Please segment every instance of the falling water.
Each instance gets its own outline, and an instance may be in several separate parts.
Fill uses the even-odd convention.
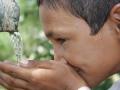
[[[13,46],[17,60],[18,64],[19,64],[23,57],[23,45],[21,36],[19,32],[13,32],[11,33],[10,34],[11,42]]]

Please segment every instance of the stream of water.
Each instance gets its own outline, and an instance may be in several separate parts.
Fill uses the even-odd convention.
[[[19,64],[23,57],[23,45],[21,36],[19,32],[13,32],[11,33],[10,34],[11,42],[13,46],[17,60],[18,65]]]

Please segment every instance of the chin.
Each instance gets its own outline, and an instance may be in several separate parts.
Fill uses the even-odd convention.
[[[105,73],[103,74],[102,72],[100,73],[99,71],[99,74],[96,74],[96,73],[91,73],[89,70],[84,70],[78,67],[75,67],[75,66],[70,65],[79,74],[80,78],[82,78],[88,84],[89,87],[93,88],[93,87],[95,87],[98,85],[103,81],[108,78],[108,77],[111,76],[112,74],[109,73]],[[102,74],[101,73],[102,73]]]

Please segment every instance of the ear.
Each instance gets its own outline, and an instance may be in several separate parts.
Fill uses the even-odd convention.
[[[118,4],[116,4],[112,9],[110,13],[110,17],[112,21],[115,25],[116,27],[115,28],[117,32],[119,32],[120,35],[120,3]]]
[[[120,24],[120,3],[116,5],[112,8],[112,9],[110,13],[110,18],[115,22],[119,24]]]

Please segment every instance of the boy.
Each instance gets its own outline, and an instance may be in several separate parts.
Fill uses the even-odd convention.
[[[31,61],[25,63],[27,64],[21,64],[20,67],[13,65],[5,63],[0,63],[0,71],[1,69],[0,81],[1,85],[2,85],[8,89],[13,90],[90,90],[90,88],[94,87],[109,76],[113,74],[118,73],[120,70],[120,30],[120,0],[38,0],[38,4],[40,8],[44,29],[46,36],[50,39],[53,44],[55,53],[53,61],[47,61],[43,62]],[[114,86],[109,90],[118,90],[120,85]]]

